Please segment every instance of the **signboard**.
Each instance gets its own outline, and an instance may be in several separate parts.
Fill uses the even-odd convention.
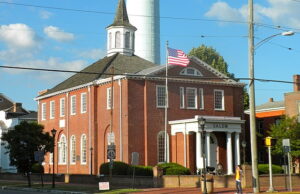
[[[284,139],[282,140],[283,150],[286,154],[287,153],[291,151],[290,144],[290,139]]]
[[[115,142],[115,136],[113,132],[109,132],[111,133],[108,133],[107,138],[108,144],[114,144]]]
[[[132,159],[131,164],[134,165],[139,165],[139,153],[137,152],[132,152]]]
[[[109,190],[110,189],[109,184],[109,182],[99,182],[99,190]]]
[[[37,161],[40,165],[44,160],[44,151],[38,150],[40,151],[35,151],[34,154],[35,161]]]
[[[113,143],[112,145],[108,145],[107,152],[107,159],[115,159],[116,157],[115,146]]]

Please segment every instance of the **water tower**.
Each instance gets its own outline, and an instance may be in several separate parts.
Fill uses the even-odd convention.
[[[160,64],[160,17],[159,0],[127,0],[127,10],[129,17],[130,23],[138,29],[135,33],[135,55],[139,56],[156,64]]]

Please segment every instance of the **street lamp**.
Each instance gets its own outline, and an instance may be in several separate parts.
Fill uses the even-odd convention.
[[[248,48],[249,56],[248,54],[249,77],[250,81],[249,86],[249,98],[250,120],[250,131],[251,153],[252,174],[253,180],[253,191],[254,193],[258,193],[260,189],[259,188],[259,182],[257,156],[257,143],[256,132],[255,101],[255,91],[254,80],[255,82],[254,73],[254,50],[272,38],[280,35],[285,36],[290,36],[294,34],[292,31],[275,34],[264,39],[259,42],[254,46],[254,30],[253,9],[253,0],[248,0],[249,17],[248,22],[249,31],[248,42]]]
[[[200,118],[198,118],[198,127],[199,125],[198,129],[199,131],[202,135],[202,143],[201,150],[203,162],[203,171],[202,169],[204,182],[203,187],[204,185],[203,190],[203,194],[207,194],[206,179],[206,172],[205,153],[204,146],[205,148],[205,131],[206,133],[205,129],[204,131],[205,125],[206,120],[202,117]]]
[[[52,181],[52,188],[55,188],[55,137],[57,130],[53,128],[51,131],[53,139],[53,166]]]

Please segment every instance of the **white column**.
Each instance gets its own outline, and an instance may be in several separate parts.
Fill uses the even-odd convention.
[[[206,132],[206,159],[207,163],[206,161],[207,166],[211,166],[211,156],[210,141],[210,132]]]
[[[229,132],[227,132],[227,136],[226,140],[227,146],[227,174],[233,174],[233,168],[232,153],[232,140],[231,133]]]
[[[236,131],[235,136],[235,166],[238,165],[240,165],[241,164],[240,159],[240,133],[237,133]]]
[[[196,134],[196,167],[198,172],[198,169],[201,169],[203,165],[202,164],[201,149],[201,133],[197,131]]]

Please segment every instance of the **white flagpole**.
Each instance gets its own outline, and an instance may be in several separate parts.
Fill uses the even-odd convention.
[[[165,147],[164,162],[167,163],[168,161],[168,141],[167,137],[168,137],[167,133],[168,119],[168,110],[167,112],[168,106],[168,54],[169,56],[168,49],[168,40],[166,43],[166,71],[165,69],[166,73],[165,86],[165,140],[164,144],[165,142]]]

